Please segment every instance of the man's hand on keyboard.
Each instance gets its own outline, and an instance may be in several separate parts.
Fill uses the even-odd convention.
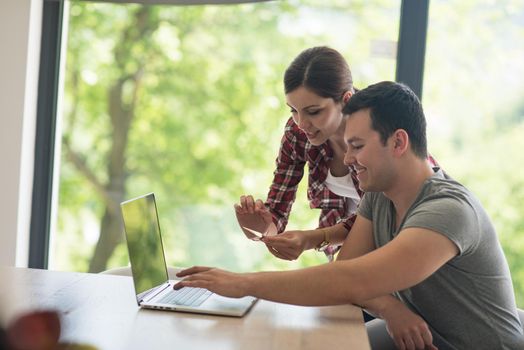
[[[207,267],[195,266],[177,273],[177,277],[184,278],[184,279],[174,285],[175,290],[181,289],[183,287],[193,287],[204,288],[223,296],[238,298],[248,295],[247,286],[247,275],[243,274],[233,273],[218,269]]]

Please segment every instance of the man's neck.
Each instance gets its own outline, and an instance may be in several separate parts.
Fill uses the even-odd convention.
[[[419,193],[424,182],[435,173],[427,160],[423,160],[418,158],[414,158],[405,162],[402,166],[395,184],[390,189],[384,193],[394,204],[398,217],[397,224],[399,224],[401,219],[405,216],[406,212],[413,203]]]

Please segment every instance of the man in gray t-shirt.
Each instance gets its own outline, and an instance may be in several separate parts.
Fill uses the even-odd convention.
[[[390,200],[382,193],[366,193],[359,207],[358,214],[372,222],[374,243],[377,248],[384,246],[396,237],[403,230],[410,227],[423,228],[442,234],[457,246],[459,253],[440,268],[428,278],[414,286],[393,294],[427,322],[433,334],[433,343],[440,349],[517,349],[517,343],[511,340],[513,335],[521,332],[515,313],[515,305],[509,269],[490,220],[477,199],[463,186],[444,174],[441,170],[435,169],[435,174],[426,180],[412,204],[399,224],[395,225],[395,209]]]
[[[366,192],[361,203],[351,232],[329,229],[285,233],[277,236],[266,236],[261,239],[270,249],[295,256],[308,249],[344,242],[335,262],[301,270],[239,274],[206,267],[193,267],[177,275],[186,278],[175,286],[205,287],[217,293],[232,297],[251,295],[268,300],[301,305],[332,305],[352,303],[363,307],[381,319],[372,321],[388,343],[401,349],[524,349],[524,335],[517,311],[508,266],[490,221],[480,204],[466,188],[431,167],[427,159],[426,122],[420,102],[414,93],[404,85],[392,82],[380,82],[355,93],[343,108],[345,128],[343,140],[347,146],[344,162],[356,175],[361,189]],[[327,118],[321,109],[333,102],[320,97],[315,103],[320,112],[310,118]],[[371,328],[367,325],[372,348],[383,350]]]

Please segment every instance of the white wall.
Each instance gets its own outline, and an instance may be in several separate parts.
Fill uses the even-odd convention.
[[[27,266],[33,173],[38,71],[40,48],[41,24],[43,0],[0,0],[0,7],[0,201],[0,265]]]

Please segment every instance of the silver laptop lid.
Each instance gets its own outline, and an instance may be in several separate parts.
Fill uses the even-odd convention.
[[[121,203],[121,207],[129,256],[133,278],[137,301],[139,305],[145,296],[159,286],[169,281],[163,247],[156,203],[154,193],[150,193]]]

